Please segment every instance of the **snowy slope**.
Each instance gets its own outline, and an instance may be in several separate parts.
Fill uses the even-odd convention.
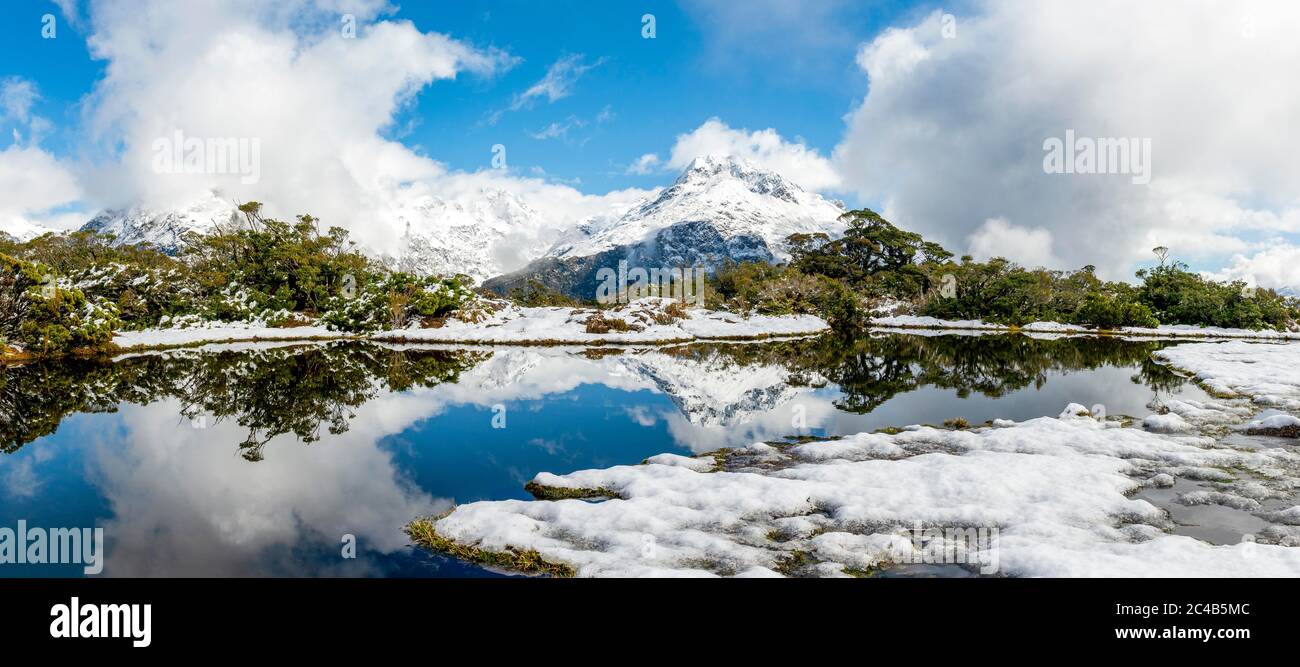
[[[680,223],[705,222],[715,229],[724,241],[745,237],[761,239],[773,256],[779,259],[787,258],[785,238],[791,234],[823,232],[839,236],[846,226],[837,219],[844,211],[841,206],[802,188],[774,172],[764,170],[742,159],[726,156],[704,156],[695,159],[671,187],[635,206],[623,216],[577,227],[560,239],[546,256],[557,258],[589,256],[616,248],[649,241],[658,233]],[[757,253],[750,257],[732,257],[736,259],[768,259]]]
[[[468,274],[480,281],[521,267],[543,255],[561,233],[564,222],[551,219],[517,195],[501,189],[486,188],[454,199],[426,195],[407,202],[393,202],[384,214],[396,222],[393,228],[405,230],[397,257],[387,256],[382,259],[392,267],[423,274]]]
[[[137,206],[126,209],[108,210],[101,212],[83,226],[82,230],[113,234],[118,244],[150,243],[170,254],[178,253],[185,245],[184,236],[191,232],[202,234],[208,233],[218,226],[238,220],[236,207],[234,203],[223,198],[219,193],[213,192],[183,208],[167,210]]]
[[[649,265],[677,266],[710,265],[724,259],[745,260],[783,259],[787,256],[785,238],[795,232],[842,233],[841,206],[803,189],[777,174],[732,157],[707,156],[696,159],[672,186],[626,208],[620,205],[603,214],[578,220],[563,219],[517,194],[498,188],[482,188],[448,197],[422,195],[382,203],[376,217],[401,236],[394,252],[370,252],[390,267],[425,274],[467,274],[481,281],[524,269],[539,260],[558,262],[601,256],[610,252]],[[206,233],[235,215],[235,203],[213,193],[189,206],[171,210],[142,207],[104,211],[82,228],[115,234],[119,243],[151,242],[170,254],[180,251],[188,232]]]
[[[0,225],[0,233],[19,242],[24,242],[51,232],[58,233],[63,231],[48,227],[20,218],[14,218]]]

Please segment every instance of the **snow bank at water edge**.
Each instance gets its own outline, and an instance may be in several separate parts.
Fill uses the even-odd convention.
[[[1174,367],[1190,373],[1211,391],[1226,396],[1244,396],[1251,399],[1258,405],[1294,410],[1300,409],[1300,345],[1252,343],[1243,341],[1178,345],[1161,350],[1153,355]]]
[[[1034,322],[1019,327],[990,323],[980,320],[947,320],[923,316],[900,315],[873,317],[870,323],[876,327],[907,329],[935,329],[1007,331],[1011,330],[1055,334],[1085,333],[1094,334],[1099,330],[1055,322]],[[1255,330],[1231,328],[1203,327],[1184,325],[1163,325],[1155,328],[1139,327],[1129,327],[1115,330],[1114,333],[1130,336],[1138,336],[1208,338],[1241,338],[1287,340],[1300,340],[1300,332],[1292,331]]]
[[[114,335],[113,343],[123,350],[190,346],[206,343],[264,341],[296,341],[353,338],[354,336],[320,326],[306,326],[279,328],[253,324],[237,323],[214,323],[210,326],[126,331]]]
[[[371,337],[375,339],[432,342],[503,343],[639,343],[684,342],[706,339],[742,339],[816,334],[830,329],[825,321],[812,315],[776,316],[754,315],[746,318],[732,313],[701,309],[670,309],[671,300],[650,297],[603,311],[588,308],[548,307],[524,308],[509,304],[488,315],[482,322],[473,323],[449,319],[443,326],[435,328],[414,328],[383,332]]]
[[[825,321],[812,315],[742,317],[728,312],[700,309],[669,309],[670,299],[648,298],[604,311],[588,308],[502,306],[477,323],[448,318],[441,326],[425,328],[416,326],[366,335],[349,334],[319,326],[276,328],[244,323],[215,323],[207,326],[122,332],[114,337],[113,343],[124,350],[198,345],[203,343],[266,340],[315,340],[352,338],[382,341],[483,344],[644,344],[689,342],[699,340],[736,340],[811,335],[827,331],[829,327]]]
[[[488,501],[461,505],[440,519],[414,523],[431,535],[436,548],[503,554],[522,553],[570,568],[578,576],[842,575],[867,573],[880,566],[924,560],[926,554],[963,554],[968,566],[986,574],[1027,576],[1300,576],[1300,548],[1255,542],[1219,546],[1165,532],[1172,527],[1166,511],[1131,495],[1146,485],[1167,487],[1179,476],[1217,473],[1224,480],[1225,496],[1288,494],[1300,485],[1300,454],[1282,448],[1248,451],[1216,446],[1212,438],[1197,436],[1170,437],[1091,418],[1081,406],[1071,404],[1061,416],[962,431],[915,426],[896,434],[863,434],[821,442],[780,445],[762,443],[685,463],[678,457],[655,457],[642,464],[535,477],[532,487],[565,490],[570,497],[614,496],[596,503],[582,500]],[[982,529],[984,539],[964,542],[959,530]],[[1282,525],[1270,534],[1286,544],[1293,531]],[[928,530],[940,536],[937,542],[917,539]],[[1235,475],[1251,479],[1232,487]]]

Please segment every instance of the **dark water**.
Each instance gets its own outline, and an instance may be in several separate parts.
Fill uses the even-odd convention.
[[[1105,405],[1108,414],[1148,415],[1147,403],[1157,396],[1205,397],[1201,391],[1150,360],[1150,353],[1169,343],[1085,338],[1038,340],[1020,336],[936,336],[884,335],[847,342],[830,339],[632,350],[555,348],[433,349],[349,343],[177,352],[108,360],[33,364],[0,370],[0,526],[102,527],[107,541],[104,576],[477,576],[491,573],[410,548],[400,528],[411,519],[479,499],[528,498],[522,487],[534,474],[633,463],[660,452],[693,453],[798,435],[834,435],[962,417],[973,425],[994,418],[1023,419],[1058,414],[1068,402]],[[0,565],[0,576],[82,576],[81,565],[25,565]],[[346,535],[356,542],[356,558],[343,558]]]

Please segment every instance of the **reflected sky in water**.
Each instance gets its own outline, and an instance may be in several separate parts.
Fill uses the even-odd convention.
[[[1156,396],[1204,398],[1200,390],[1149,361],[1150,353],[1167,343],[1091,339],[1035,340],[1019,336],[938,336],[884,335],[847,342],[831,339],[627,350],[524,347],[432,350],[353,343],[171,352],[106,361],[81,361],[8,368],[0,379],[0,526],[103,527],[108,543],[104,576],[491,576],[489,572],[409,548],[401,528],[413,518],[479,499],[528,498],[522,487],[534,474],[634,463],[661,452],[694,453],[799,435],[827,436],[962,417],[974,425],[993,418],[1023,419],[1059,413],[1067,402],[1105,405],[1109,414],[1145,415]],[[2,576],[81,576],[81,566],[0,565]],[[344,535],[356,536],[357,558],[342,558]]]

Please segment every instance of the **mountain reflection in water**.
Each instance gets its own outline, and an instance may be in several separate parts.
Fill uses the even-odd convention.
[[[997,417],[1018,419],[1057,414],[1067,402],[1104,403],[1111,414],[1145,415],[1151,399],[1172,395],[1205,398],[1201,391],[1149,358],[1168,342],[1085,338],[1043,340],[1021,336],[927,336],[887,334],[846,341],[834,337],[740,344],[698,344],[654,349],[506,347],[429,349],[354,342],[235,346],[132,356],[111,360],[67,360],[7,367],[0,377],[0,525],[104,526],[110,547],[105,574],[418,576],[483,574],[480,570],[408,548],[400,528],[413,517],[480,499],[527,497],[521,486],[535,474],[632,463],[661,452],[693,453],[791,436],[840,434],[962,417],[975,424]],[[26,568],[2,576],[78,576],[76,567]],[[346,534],[357,538],[358,559],[341,559],[340,542]]]

